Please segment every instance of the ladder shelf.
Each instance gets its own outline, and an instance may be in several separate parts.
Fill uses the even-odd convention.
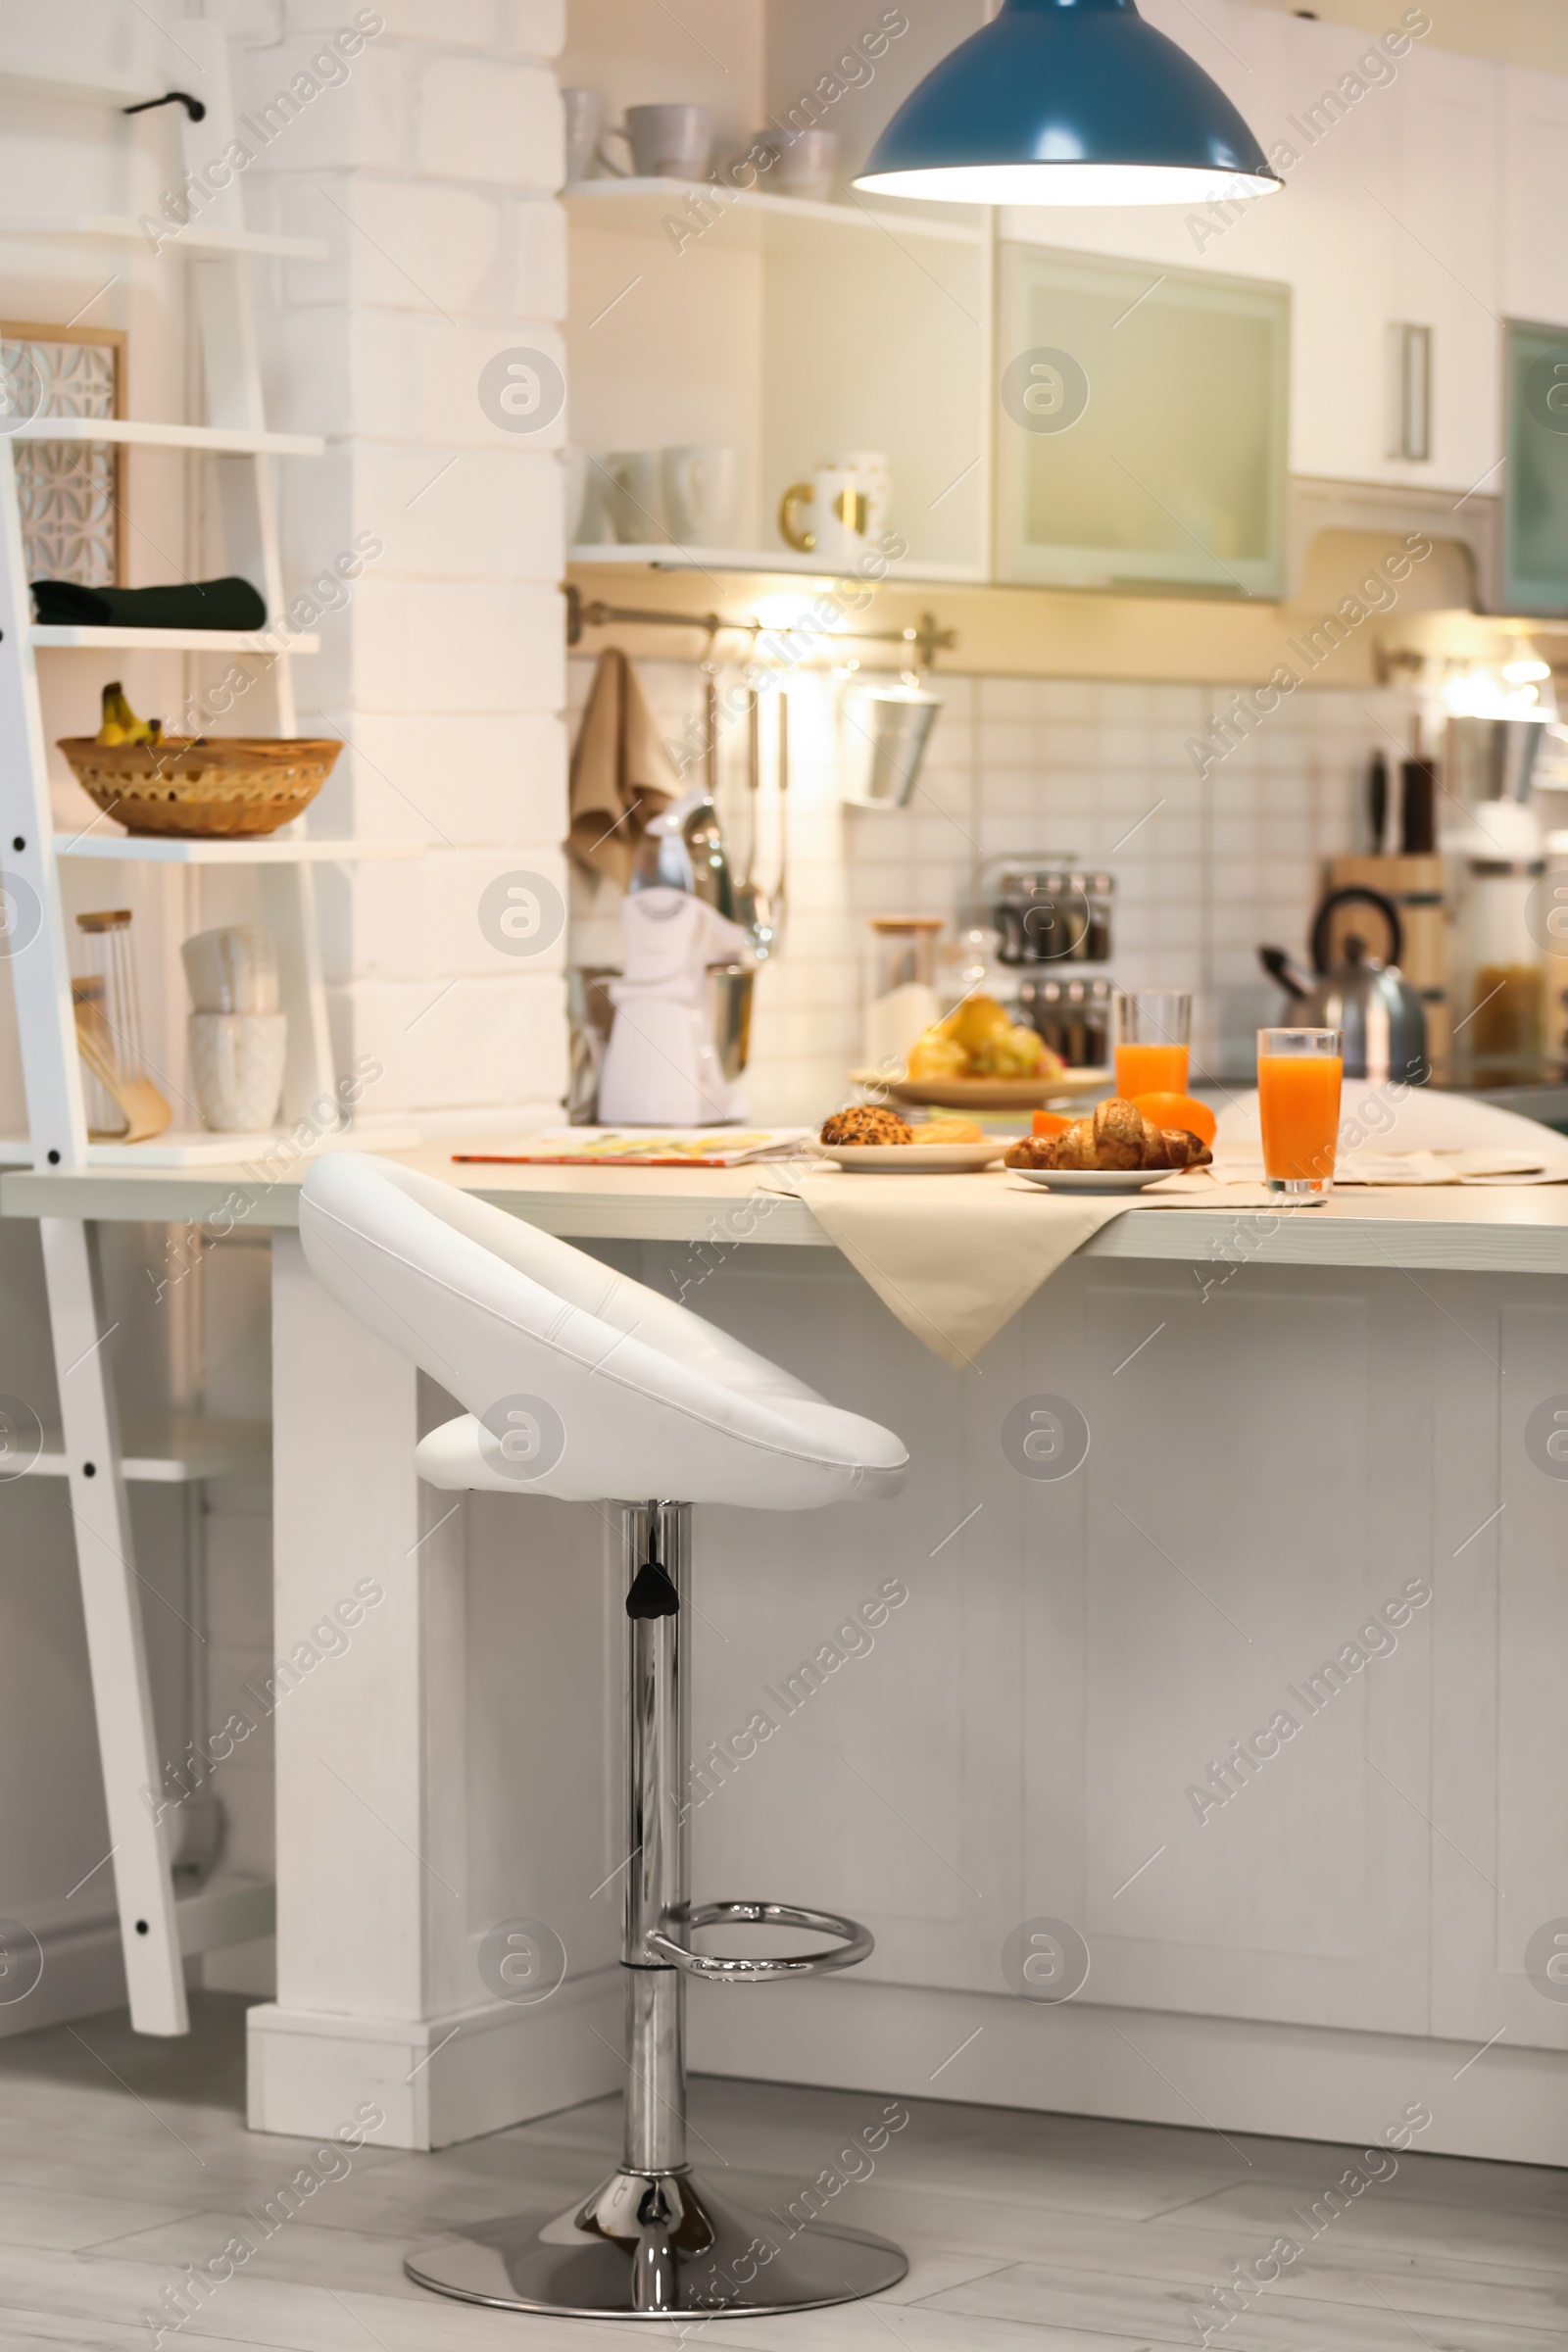
[[[287,633],[274,472],[277,461],[321,455],[321,437],[268,428],[250,267],[261,256],[319,257],[321,244],[247,230],[237,183],[213,200],[201,222],[159,242],[198,267],[188,283],[209,415],[201,425],[173,420],[31,416],[0,436],[0,931],[25,918],[33,928],[11,954],[30,1144],[0,1139],[0,1161],[81,1171],[110,1155],[128,1164],[155,1148],[89,1144],[73,1006],[61,880],[66,859],[257,867],[263,918],[276,934],[289,1041],[282,1117],[295,1127],[335,1084],[316,914],[315,867],[330,860],[421,856],[422,844],[329,841],[297,834],[244,841],[137,838],[88,827],[69,840],[54,836],[38,657],[60,653],[205,652],[254,656],[266,663],[279,736],[298,734],[291,658],[319,650],[317,636]],[[201,1490],[214,1479],[263,1471],[268,1457],[261,1428],[175,1416],[161,1429],[121,1428],[106,1341],[97,1225],[53,1212],[38,1219],[59,1395],[60,1429],[46,1433],[35,1473],[68,1483],[110,1838],[114,1890],[132,2024],[141,2033],[177,2035],[189,2030],[183,1966],[190,1955],[271,1932],[272,1886],[222,1872],[190,1892],[176,1885],[177,1828],[143,1796],[163,1784],[128,1501],[129,1482],[172,1485],[186,1493],[190,1558],[199,1561]],[[252,497],[259,581],[272,624],[255,632],[41,626],[32,617],[16,474],[20,443],[104,441],[241,462],[228,486]],[[179,39],[199,65],[206,116],[198,140],[184,121],[184,164],[194,170],[234,131],[224,36],[215,20],[182,19]],[[167,93],[110,74],[76,80],[66,65],[0,53],[0,85],[117,110]],[[0,219],[0,235],[118,243],[143,234],[129,218],[68,213]],[[251,1138],[158,1139],[173,1151],[227,1159]],[[209,1736],[193,1690],[191,1733]]]

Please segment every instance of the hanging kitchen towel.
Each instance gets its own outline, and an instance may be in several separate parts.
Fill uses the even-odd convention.
[[[947,1363],[963,1369],[1064,1261],[1103,1225],[1132,1205],[1132,1197],[1060,1197],[988,1173],[932,1177],[804,1170],[798,1160],[783,1167],[759,1167],[759,1185],[801,1198],[831,1240],[901,1321]]]
[[[608,648],[601,654],[573,753],[570,771],[568,856],[583,871],[607,877],[623,890],[629,884],[636,848],[647,822],[682,790],[681,784],[628,660],[618,648]]]
[[[38,623],[51,625],[145,627],[256,631],[266,626],[266,603],[249,581],[235,575],[208,581],[179,583],[139,589],[90,588],[75,582],[44,579],[30,582]]]

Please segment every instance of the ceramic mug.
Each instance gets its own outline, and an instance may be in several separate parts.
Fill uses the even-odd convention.
[[[601,505],[615,541],[625,544],[649,544],[662,539],[659,453],[652,451],[608,453],[601,462],[599,480]]]
[[[736,496],[739,472],[739,454],[732,448],[710,446],[669,447],[661,453],[662,479],[668,528],[673,539],[686,546],[717,550],[736,544]]]
[[[194,1088],[204,1126],[218,1132],[254,1134],[269,1130],[276,1117],[283,1082],[288,1025],[284,1013],[214,1013],[197,1011],[189,1016],[189,1058]]]
[[[260,926],[232,926],[200,933],[183,942],[180,951],[193,1006],[202,1014],[276,1014],[281,1004],[275,944],[270,932]]]
[[[565,545],[569,547],[590,542],[590,462],[588,452],[579,445],[567,443],[563,451],[562,483]]]
[[[565,149],[565,174],[568,184],[593,177],[599,158],[599,150],[603,129],[603,102],[599,92],[586,88],[566,87],[562,89]]]
[[[797,134],[790,142],[779,147],[774,181],[779,192],[804,200],[826,201],[832,193],[838,163],[840,141],[838,132],[811,128]]]
[[[778,516],[779,531],[791,549],[815,556],[825,570],[847,570],[865,553],[868,545],[869,499],[858,475],[841,466],[815,468],[809,479],[790,486],[781,499]],[[804,526],[797,518],[797,509],[808,510],[809,523]]]
[[[883,451],[859,451],[834,455],[823,461],[826,465],[852,473],[865,494],[867,503],[867,536],[873,541],[879,540],[888,529],[891,498],[891,480],[888,457]]]
[[[683,180],[701,180],[708,172],[714,136],[712,110],[705,105],[681,103],[629,107],[623,126],[612,126],[604,135],[624,140],[630,151],[635,177],[668,177]],[[601,160],[615,176],[626,176],[600,148]]]

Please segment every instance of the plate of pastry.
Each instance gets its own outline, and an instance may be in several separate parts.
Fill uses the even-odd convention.
[[[834,1113],[824,1122],[814,1152],[848,1171],[907,1174],[975,1172],[1000,1161],[1007,1149],[1007,1137],[987,1137],[975,1122],[954,1118],[909,1123],[900,1112],[882,1106],[862,1105]]]
[[[1213,1157],[1206,1141],[1187,1129],[1157,1126],[1137,1103],[1113,1097],[1100,1102],[1089,1117],[1052,1122],[1054,1132],[1036,1132],[1007,1148],[1004,1164],[1053,1193],[1135,1194],[1170,1175],[1209,1165]]]
[[[1067,1068],[1034,1077],[962,1076],[905,1078],[865,1068],[849,1072],[852,1082],[884,1092],[892,1101],[907,1106],[949,1109],[957,1114],[1031,1111],[1046,1104],[1107,1094],[1113,1082],[1109,1068]]]
[[[975,994],[914,1040],[902,1072],[852,1071],[856,1083],[874,1085],[901,1102],[969,1111],[1031,1109],[1048,1102],[1109,1090],[1109,1070],[1070,1070],[1031,1026],[1019,1022],[994,998]]]

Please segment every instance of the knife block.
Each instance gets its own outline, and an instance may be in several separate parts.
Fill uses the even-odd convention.
[[[1449,1079],[1452,1012],[1448,987],[1448,933],[1450,914],[1445,892],[1445,861],[1441,855],[1338,856],[1325,863],[1329,889],[1351,885],[1378,889],[1396,906],[1404,935],[1399,969],[1422,997],[1427,1026],[1427,1049],[1434,1084],[1445,1085]],[[1331,917],[1331,948],[1335,959],[1342,957],[1344,938],[1357,928],[1358,909],[1350,906]]]

